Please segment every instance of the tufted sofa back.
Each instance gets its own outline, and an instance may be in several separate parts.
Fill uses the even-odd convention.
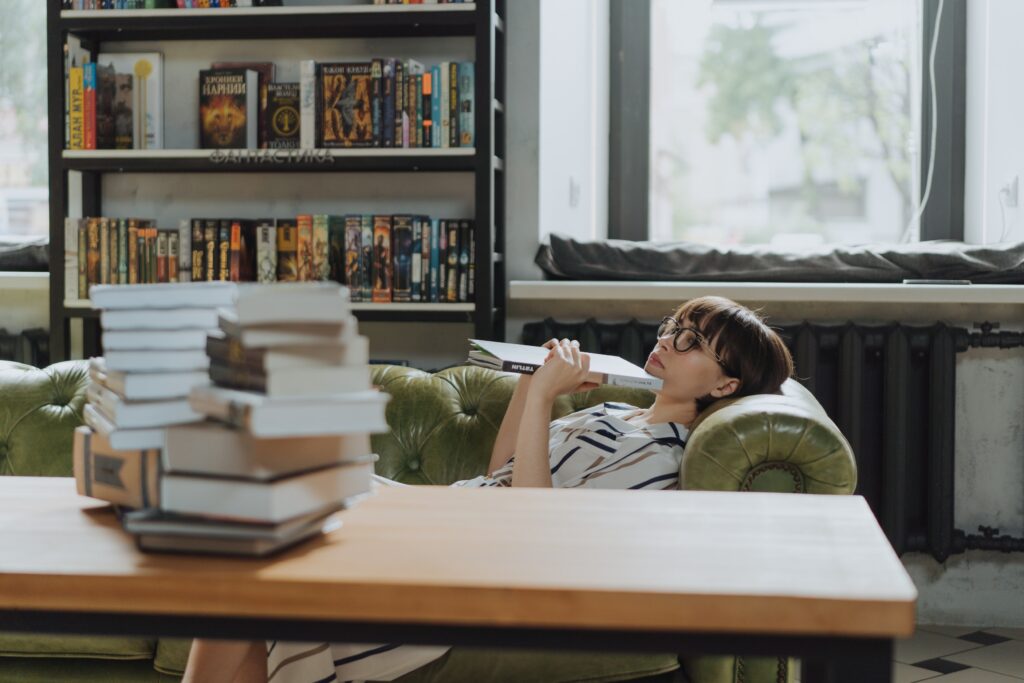
[[[780,395],[762,395],[718,402],[699,417],[692,429],[680,470],[684,488],[708,490],[748,490],[823,493],[852,493],[856,484],[856,469],[849,445],[810,393],[790,379]],[[409,484],[445,484],[484,473],[503,416],[515,386],[516,376],[469,366],[454,367],[433,374],[398,366],[373,366],[373,381],[393,397],[386,410],[390,433],[372,436],[373,449],[380,455],[377,473]],[[12,362],[0,362],[0,475],[70,476],[72,431],[80,423],[89,377],[84,361],[68,361],[40,369]],[[608,400],[647,408],[654,396],[644,391],[602,387],[594,391],[559,398],[552,411],[552,419]]]

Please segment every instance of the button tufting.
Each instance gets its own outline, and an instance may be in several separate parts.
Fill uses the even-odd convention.
[[[417,458],[411,458],[407,464],[407,468],[411,471],[418,471],[421,466],[421,461]]]
[[[463,408],[463,414],[471,417],[477,415],[477,406],[467,406]]]

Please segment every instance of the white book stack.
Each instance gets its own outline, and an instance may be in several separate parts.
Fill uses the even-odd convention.
[[[266,555],[315,535],[338,520],[333,513],[351,505],[370,491],[374,460],[368,435],[387,430],[384,412],[388,397],[372,389],[368,361],[368,341],[359,334],[346,289],[338,284],[309,282],[238,286],[234,304],[219,311],[218,328],[203,340],[209,359],[209,385],[192,388],[188,401],[191,410],[209,419],[202,423],[169,427],[162,459],[160,510],[126,517],[125,528],[137,535],[139,546],[146,550]]]
[[[218,309],[234,302],[236,284],[224,282],[94,286],[89,290],[93,307],[99,310],[104,356],[90,359],[90,384],[84,418],[92,429],[107,439],[112,448],[128,450],[163,448],[166,427],[200,421],[204,418],[188,404],[188,396],[192,388],[209,384],[208,361],[205,353],[206,335],[217,327]]]

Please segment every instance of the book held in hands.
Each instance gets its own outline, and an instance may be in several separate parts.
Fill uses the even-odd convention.
[[[523,374],[533,374],[544,364],[549,352],[545,347],[470,339],[469,364],[501,371]],[[588,353],[590,363],[587,381],[598,384],[656,391],[662,387],[664,381],[649,374],[639,367],[619,357],[604,354]]]

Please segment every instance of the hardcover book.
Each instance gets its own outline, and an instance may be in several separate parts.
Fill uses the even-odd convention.
[[[328,281],[330,273],[329,256],[329,217],[325,214],[314,214],[312,221],[312,257],[311,280],[320,281]]]
[[[300,88],[299,83],[270,83],[268,87],[268,98],[267,119],[268,125],[267,146],[272,149],[283,149],[298,148],[300,144]]]
[[[160,450],[156,449],[117,450],[112,447],[108,439],[86,426],[75,428],[73,443],[73,470],[78,494],[133,508],[149,508],[159,505]]]
[[[270,130],[269,119],[269,86],[275,81],[275,65],[270,62],[216,62],[210,65],[212,70],[239,69],[246,69],[255,71],[259,74],[258,81],[257,130],[258,147],[262,149],[268,147]]]
[[[262,219],[257,222],[256,231],[257,273],[256,280],[261,283],[271,283],[277,281],[277,256],[278,252],[276,228],[272,219]]]
[[[89,375],[93,381],[130,400],[145,400],[183,398],[187,396],[192,387],[209,385],[210,381],[206,371],[169,372],[127,372],[108,369],[104,357],[94,357],[89,360]]]
[[[112,448],[119,450],[152,449],[159,449],[163,447],[165,428],[137,429],[125,429],[117,427],[97,409],[92,405],[86,404],[83,409],[83,418],[85,422],[95,433],[103,436],[109,443]]]
[[[317,64],[318,130],[321,146],[326,148],[369,147],[374,145],[372,89],[372,63],[331,63]]]
[[[302,281],[313,281],[313,217],[307,213],[296,217],[297,229],[297,280]]]
[[[277,282],[294,282],[298,280],[298,240],[296,223],[294,219],[277,219],[276,224],[277,248]]]
[[[377,303],[388,303],[392,301],[393,273],[391,235],[392,216],[375,215],[373,219],[373,260],[372,273],[373,279],[372,302]]]
[[[346,258],[345,232],[348,217],[332,215],[328,219],[329,247],[329,279],[344,285],[348,282],[346,276],[347,265]],[[350,286],[350,300],[358,300],[360,292],[356,291],[359,285],[355,287]]]
[[[393,302],[411,302],[412,274],[412,217],[407,215],[395,215],[393,219],[392,239],[393,247],[393,267],[394,279],[392,297]]]
[[[199,109],[200,149],[258,149],[259,89],[259,73],[250,69],[200,70],[199,79]]]
[[[501,371],[523,374],[532,374],[543,365],[549,352],[545,347],[470,339],[469,364]],[[588,353],[590,365],[586,381],[598,384],[650,390],[660,390],[664,381],[647,373],[641,368],[617,356],[593,353]]]
[[[129,138],[133,149],[162,149],[164,145],[163,116],[163,58],[161,53],[155,52],[140,53],[100,53],[97,58],[98,63],[112,67],[118,76],[114,113],[117,142],[117,147],[122,149]],[[127,129],[129,116],[131,131],[129,137]]]

